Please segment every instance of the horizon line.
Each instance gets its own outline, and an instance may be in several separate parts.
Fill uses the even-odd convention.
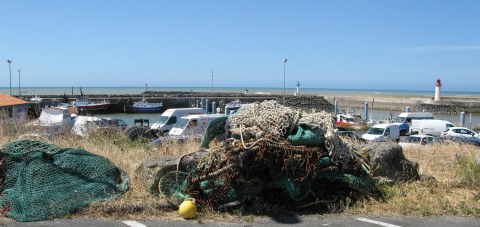
[[[434,89],[430,90],[419,90],[397,89],[388,89],[366,88],[327,88],[323,87],[319,88],[311,87],[302,87],[299,89],[315,89],[322,90],[320,89],[333,90],[346,90],[369,91],[398,91],[429,92],[434,92]],[[37,86],[33,87],[27,86],[21,88],[62,88],[100,88],[145,88],[145,86],[51,86],[41,87]],[[215,89],[224,88],[228,88],[249,89],[279,89],[281,90],[285,88],[281,87],[248,87],[240,86],[242,87],[230,86],[223,87],[212,87]],[[191,86],[151,86],[150,88],[198,88],[211,90],[213,88],[209,86],[199,86],[195,87]],[[470,91],[448,90],[442,90],[442,92],[478,93],[480,93],[479,91]],[[10,87],[0,87],[0,89],[10,89]],[[296,89],[296,87],[288,87],[285,89]]]

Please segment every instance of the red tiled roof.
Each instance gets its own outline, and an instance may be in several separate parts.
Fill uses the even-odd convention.
[[[5,106],[9,106],[20,105],[27,104],[29,103],[25,101],[21,99],[20,99],[4,94],[0,93],[0,107]]]

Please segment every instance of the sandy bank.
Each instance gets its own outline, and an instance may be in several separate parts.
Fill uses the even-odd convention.
[[[364,108],[365,101],[369,103],[369,108],[399,112],[405,111],[406,107],[410,107],[410,111],[421,111],[427,108],[431,108],[446,111],[437,111],[439,112],[458,113],[464,111],[475,113],[480,113],[480,96],[458,96],[442,97],[442,101],[433,101],[433,98],[425,97],[385,95],[371,95],[367,96],[363,95],[348,95],[344,96],[324,96],[329,102],[334,103],[334,99],[338,100],[339,109],[354,108]]]

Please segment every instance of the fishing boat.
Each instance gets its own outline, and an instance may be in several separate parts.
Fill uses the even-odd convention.
[[[225,105],[225,114],[229,115],[234,113],[238,111],[238,109],[244,105],[246,105],[246,104],[241,102],[241,101],[237,99],[237,100],[231,102]]]
[[[40,103],[44,100],[36,94],[35,95],[35,96],[31,98],[30,97],[30,102],[33,103]]]
[[[111,104],[104,99],[103,101],[98,102],[94,102],[89,100],[88,96],[84,95],[82,90],[80,87],[80,94],[81,92],[80,98],[72,102],[71,103],[71,107],[72,106],[76,109],[79,114],[84,114],[99,113],[107,111],[111,106]]]
[[[163,103],[162,102],[158,103],[151,103],[149,102],[144,98],[143,97],[141,101],[133,102],[133,104],[124,106],[124,112],[127,113],[160,113],[162,109],[163,105]]]
[[[349,113],[348,106],[346,111],[344,110],[336,115],[336,126],[344,127],[349,126],[353,126],[358,125],[361,120],[361,114],[355,113],[354,111]]]
[[[98,111],[107,110],[110,108],[111,104],[105,100],[104,100],[100,102],[92,102],[87,99],[88,98],[82,98],[84,99],[79,99],[75,101],[72,102],[72,106],[77,108],[78,111]]]

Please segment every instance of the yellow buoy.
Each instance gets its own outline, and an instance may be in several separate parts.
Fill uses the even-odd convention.
[[[193,218],[196,214],[197,210],[196,206],[195,199],[189,198],[190,199],[186,199],[180,204],[179,209],[178,211],[180,216],[186,219]]]

